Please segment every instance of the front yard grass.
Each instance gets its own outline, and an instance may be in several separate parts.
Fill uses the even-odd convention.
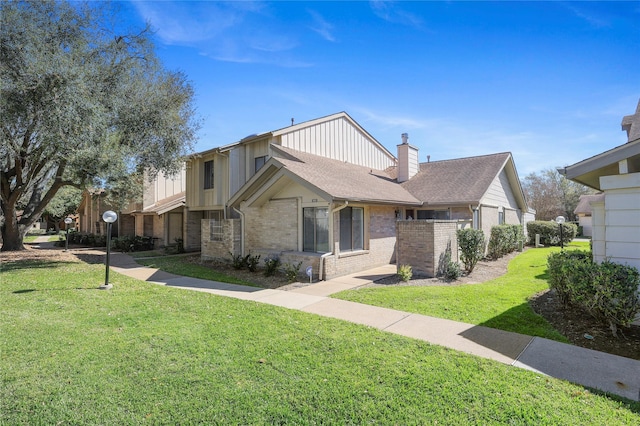
[[[580,386],[371,328],[283,308],[151,284],[112,273],[113,290],[97,290],[104,277],[104,266],[72,262],[3,262],[0,272],[0,381],[0,424],[280,424],[514,424],[547,425],[603,424],[637,425],[640,420],[640,404],[587,391]]]
[[[194,259],[199,259],[199,254],[190,255],[163,256],[148,258],[137,258],[136,262],[142,265],[162,270],[174,274],[184,276],[234,284],[246,285],[251,286],[256,286],[252,283],[220,272],[194,262]]]
[[[479,284],[470,284],[455,286],[427,286],[415,287],[407,286],[367,288],[346,291],[331,295],[335,298],[447,319],[535,336],[543,337],[567,343],[567,339],[554,329],[546,320],[534,312],[528,302],[530,297],[548,288],[546,272],[547,257],[552,252],[560,250],[557,246],[556,247],[532,248],[517,256],[509,263],[507,275]],[[588,249],[588,242],[574,242],[567,249]]]

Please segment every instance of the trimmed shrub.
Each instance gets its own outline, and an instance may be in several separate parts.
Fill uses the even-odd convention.
[[[488,247],[488,258],[497,259],[518,249],[524,240],[523,227],[520,225],[511,225],[505,224],[492,227]]]
[[[548,280],[550,288],[556,291],[556,294],[563,305],[567,307],[569,303],[575,303],[580,296],[577,295],[584,292],[578,288],[587,286],[592,279],[591,275],[592,273],[591,268],[593,264],[590,254],[586,252],[577,250],[572,250],[553,253],[547,258],[548,273],[549,277]]]
[[[559,298],[564,305],[572,304],[584,308],[586,312],[608,325],[615,336],[619,326],[628,327],[640,311],[640,302],[638,290],[640,283],[640,274],[636,268],[630,266],[617,264],[607,261],[597,264],[592,261],[589,253],[578,251],[568,251],[550,254],[548,261],[549,284],[551,288],[555,290]]]
[[[409,265],[403,264],[398,267],[397,275],[399,276],[402,281],[407,282],[412,279],[412,267]]]
[[[547,246],[561,246],[560,235],[560,225],[553,221],[532,221],[527,223],[527,231],[529,239],[527,244],[531,245],[535,244],[535,235],[540,234],[540,244]],[[577,225],[566,222],[561,225],[562,229],[563,244],[567,244],[575,238],[577,231]]]
[[[464,268],[467,273],[471,273],[479,260],[484,257],[485,239],[483,231],[479,229],[466,228],[457,230],[457,240],[460,251],[461,251],[460,258],[464,266]]]

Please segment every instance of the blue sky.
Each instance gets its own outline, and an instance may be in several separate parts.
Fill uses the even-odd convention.
[[[289,126],[293,117],[296,123],[345,111],[394,154],[402,133],[409,133],[409,142],[419,148],[421,162],[430,154],[430,161],[512,151],[520,177],[552,167],[572,164],[627,141],[620,125],[623,116],[634,113],[640,96],[640,2],[439,2],[423,1],[293,2],[136,1],[120,3],[129,23],[138,26],[148,21],[156,31],[157,52],[168,69],[185,71],[196,90],[198,112],[204,121],[196,151],[232,143],[246,136]]]

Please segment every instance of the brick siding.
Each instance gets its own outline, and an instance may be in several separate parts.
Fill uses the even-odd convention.
[[[397,238],[397,265],[411,265],[414,275],[418,276],[435,277],[444,266],[443,262],[448,251],[453,261],[458,261],[458,249],[456,233],[458,225],[456,221],[420,220],[404,220],[396,222]]]

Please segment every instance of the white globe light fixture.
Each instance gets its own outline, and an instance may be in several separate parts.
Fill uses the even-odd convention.
[[[112,224],[117,221],[118,215],[113,211],[109,210],[104,212],[102,216],[103,220],[107,225],[106,237],[106,262],[105,281],[104,285],[103,285],[98,288],[102,289],[110,289],[113,287],[109,282],[110,252],[111,240],[111,232]]]
[[[555,220],[556,223],[558,223],[559,227],[560,234],[561,250],[564,248],[563,239],[563,222],[564,224],[566,220],[564,216],[557,216]]]
[[[73,219],[69,217],[68,217],[64,219],[66,235],[65,246],[65,250],[63,251],[68,251],[68,243],[69,237],[68,239],[69,230],[69,226],[73,221]]]

